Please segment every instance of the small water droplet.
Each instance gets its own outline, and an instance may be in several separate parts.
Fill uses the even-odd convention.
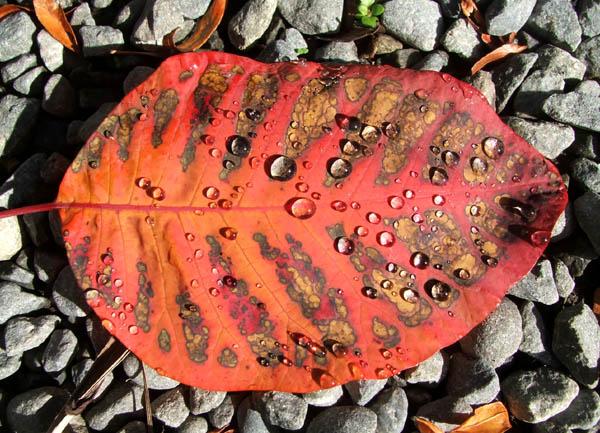
[[[377,289],[374,288],[369,286],[366,286],[362,288],[362,291],[363,295],[371,299],[376,299],[378,296]]]
[[[429,175],[431,183],[434,185],[441,186],[445,185],[448,181],[448,176],[447,171],[443,169],[438,167],[432,167],[429,171]]]
[[[413,190],[407,189],[408,190],[404,190],[403,193],[404,197],[408,199],[411,199],[415,197],[415,194]]]
[[[477,205],[471,205],[469,208],[469,214],[472,216],[480,216],[481,214],[481,208]]]
[[[311,217],[315,214],[317,208],[315,202],[308,198],[296,197],[291,199],[286,203],[285,207],[288,213],[293,216],[299,219],[307,219]]]
[[[194,234],[188,232],[188,233],[185,234],[185,238],[190,242],[194,241],[195,239],[195,238]]]
[[[210,287],[209,290],[209,294],[214,297],[217,297],[220,293],[219,289],[215,287]]]
[[[209,155],[214,158],[220,158],[222,155],[222,153],[220,149],[216,148],[212,148],[210,149],[209,150]]]
[[[444,204],[445,204],[446,200],[445,199],[442,195],[434,195],[432,198],[433,205],[434,204],[440,206]]]
[[[247,108],[244,112],[247,118],[254,122],[258,122],[259,121],[261,117],[261,113],[259,110],[252,108]]]
[[[456,152],[448,150],[446,150],[441,153],[442,160],[446,165],[450,167],[458,165],[460,158],[460,156]]]
[[[357,143],[353,141],[345,139],[340,142],[340,147],[342,152],[346,155],[352,156],[357,154],[361,150],[361,146]]]
[[[387,247],[391,247],[395,242],[395,238],[393,234],[391,232],[387,231],[382,231],[377,234],[377,242],[382,246]]]
[[[289,367],[293,366],[293,362],[288,358],[282,355],[279,355],[278,359],[283,365]]]
[[[219,233],[225,238],[229,240],[235,240],[237,237],[238,233],[236,229],[231,227],[224,227],[219,230]]]
[[[449,285],[439,280],[432,279],[425,282],[425,289],[429,296],[436,301],[443,302],[449,299],[452,290]]]
[[[271,364],[268,358],[262,357],[258,357],[257,360],[258,364],[264,367],[269,367]]]
[[[222,280],[224,285],[231,288],[235,288],[237,285],[237,281],[234,277],[230,275],[227,275],[222,278]]]
[[[378,214],[374,212],[368,212],[366,216],[367,221],[372,224],[377,224],[381,222],[381,216]]]
[[[369,232],[367,228],[363,226],[358,226],[356,227],[355,228],[355,232],[358,236],[363,237],[367,236]]]
[[[123,280],[118,278],[114,280],[113,284],[115,288],[121,288],[123,285]]]
[[[382,368],[377,368],[375,371],[376,376],[380,379],[384,379],[389,377],[390,375],[389,373],[386,369]]]
[[[490,267],[496,267],[498,264],[498,259],[494,257],[486,255],[483,255],[481,258],[484,264]]]
[[[164,200],[165,198],[165,194],[164,190],[160,187],[152,187],[148,189],[147,188],[148,195],[155,200],[160,201]]]
[[[203,193],[203,194],[207,199],[214,200],[218,198],[220,194],[220,192],[217,188],[213,186],[211,186],[204,188]]]
[[[111,265],[114,263],[114,259],[111,253],[103,253],[100,258],[103,264],[107,266]]]
[[[128,330],[130,334],[134,335],[138,334],[139,330],[139,329],[136,325],[132,325],[130,326],[129,326]]]
[[[292,159],[286,156],[282,155],[275,155],[266,160],[266,169],[267,173],[272,179],[280,181],[287,181],[293,178],[297,171],[297,167],[296,162]]]
[[[381,348],[383,349],[380,349],[380,352],[383,357],[383,358],[388,359],[392,358],[392,352],[385,348]]]
[[[499,202],[500,206],[507,211],[512,213],[518,216],[526,222],[529,223],[533,222],[537,216],[537,210],[533,206],[514,199],[507,197],[502,197]]]
[[[388,203],[391,208],[396,209],[401,209],[404,205],[404,201],[401,197],[397,196],[392,196],[388,197]]]
[[[376,143],[379,139],[381,135],[381,133],[380,129],[374,126],[368,125],[364,125],[360,132],[360,135],[362,139],[369,143]]]
[[[149,178],[143,177],[138,177],[135,182],[136,186],[140,188],[145,189],[149,188],[151,186],[151,182]]]
[[[492,159],[496,159],[503,155],[504,151],[504,146],[503,142],[499,139],[495,137],[486,137],[482,142],[484,152],[488,157]]]
[[[110,332],[114,331],[114,326],[113,322],[108,319],[103,319],[101,322],[102,326],[107,330]]]
[[[418,302],[419,295],[416,291],[410,288],[407,287],[402,289],[401,294],[402,299],[407,302],[414,304]]]
[[[486,161],[478,157],[473,157],[470,161],[471,168],[474,173],[478,175],[482,175],[486,173],[488,169],[488,165]]]
[[[394,273],[398,271],[398,266],[396,263],[390,262],[386,264],[386,270],[391,273]]]
[[[530,236],[530,240],[533,245],[536,246],[543,246],[547,244],[550,240],[551,234],[549,231],[537,230],[533,232],[532,232]]]
[[[335,117],[336,124],[342,129],[348,130],[352,132],[355,132],[359,130],[362,124],[358,118],[354,117],[350,117],[343,114],[337,113]]]
[[[327,165],[329,174],[336,179],[341,179],[346,177],[350,174],[352,170],[352,166],[350,162],[344,159],[340,158],[333,158],[329,160]]]
[[[153,226],[155,225],[155,221],[154,218],[150,217],[151,216],[146,216],[145,219],[145,221],[148,225]]]
[[[420,213],[415,213],[411,216],[411,220],[415,223],[420,224],[424,222],[424,218],[423,217]]]
[[[226,199],[222,199],[218,201],[218,206],[223,209],[231,209],[233,205],[233,202],[230,200]]]
[[[305,193],[309,190],[309,186],[307,183],[303,182],[300,182],[296,184],[296,189],[300,192]]]
[[[458,279],[463,280],[468,280],[471,278],[471,274],[470,273],[467,269],[461,268],[457,268],[454,272],[454,274]]]
[[[331,208],[336,211],[341,212],[343,212],[347,210],[347,204],[344,202],[340,200],[336,200],[331,203]]]
[[[352,240],[347,237],[343,236],[344,237],[338,237],[334,242],[334,247],[336,251],[340,253],[345,255],[349,255],[353,253],[355,248],[354,243]]]
[[[421,252],[416,252],[411,255],[410,261],[411,265],[419,269],[423,269],[427,268],[430,262],[429,256]]]

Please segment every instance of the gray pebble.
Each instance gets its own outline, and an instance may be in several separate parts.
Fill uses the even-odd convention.
[[[333,41],[325,44],[316,51],[314,56],[316,60],[335,62],[359,62],[357,46],[354,42]]]
[[[403,372],[404,377],[408,383],[415,384],[420,384],[427,387],[434,387],[440,383],[445,378],[448,368],[447,361],[447,357],[445,353],[439,351],[434,354],[414,367],[408,369]]]
[[[133,355],[129,355],[123,362],[123,368],[127,376],[131,378],[132,382],[143,387],[145,382],[149,389],[164,390],[175,388],[180,382],[165,376],[160,375],[156,370],[145,364],[144,363],[145,380],[141,368],[142,365],[138,359],[138,358]]]
[[[503,36],[518,31],[524,26],[532,12],[537,0],[494,0],[485,10],[485,15],[487,26],[487,32],[492,35]]]
[[[302,397],[309,405],[319,407],[326,407],[334,405],[343,395],[343,390],[341,384],[333,387],[325,389],[319,390],[309,393],[303,394]]]
[[[71,376],[75,385],[75,386],[79,386],[82,382],[86,375],[92,367],[95,361],[89,358],[86,358],[81,361],[75,364],[71,368]],[[114,377],[113,372],[109,372],[105,377],[102,382],[95,394],[96,396],[100,397],[104,392],[108,388],[112,382]]]
[[[552,262],[553,273],[558,293],[561,298],[567,298],[572,292],[575,287],[575,281],[571,275],[568,267],[562,260],[558,259],[554,259]]]
[[[8,320],[13,317],[41,309],[50,307],[50,302],[45,298],[23,290],[19,285],[9,282],[0,282],[0,304],[2,307],[0,310],[0,324],[4,324]]]
[[[577,221],[579,225],[586,235],[592,244],[597,254],[600,254],[600,231],[598,230],[597,223],[598,215],[600,215],[600,195],[588,191],[574,201],[574,210]]]
[[[47,112],[58,117],[68,117],[73,113],[76,107],[76,96],[75,91],[68,80],[60,74],[53,74],[47,81],[44,88],[42,102],[42,108]]]
[[[392,36],[387,34],[377,33],[374,37],[373,46],[372,50],[375,55],[379,55],[390,54],[398,50],[403,48],[403,44],[398,40]]]
[[[377,429],[377,416],[372,410],[358,406],[334,406],[319,413],[310,423],[306,433],[375,433]]]
[[[257,392],[253,393],[252,400],[256,408],[261,414],[266,422],[272,425],[280,427],[289,430],[300,430],[304,424],[308,408],[308,403],[302,398],[290,393],[273,391],[271,392]]]
[[[14,80],[12,83],[14,90],[25,96],[39,96],[43,92],[44,84],[48,76],[48,72],[46,68],[42,66],[38,66],[29,70]]]
[[[199,416],[195,416],[191,415],[180,425],[178,429],[178,433],[207,433],[208,429],[208,422],[203,417]]]
[[[259,59],[264,62],[275,62],[297,60],[298,58],[298,51],[309,48],[301,33],[296,28],[290,28],[285,30],[281,39],[276,40],[271,44],[270,44],[258,55]]]
[[[36,122],[39,111],[40,104],[37,100],[30,98],[20,98],[16,96],[8,94],[0,98],[0,156],[9,156],[22,150],[21,147],[30,135],[33,126]],[[2,249],[6,249],[5,245]]]
[[[478,59],[485,52],[485,48],[476,30],[464,19],[457,19],[448,28],[440,41],[442,45],[448,52],[457,54],[460,57],[472,61]]]
[[[576,224],[574,215],[573,211],[573,207],[570,201],[564,211],[560,214],[558,219],[551,233],[551,242],[557,242],[561,240],[565,239],[572,234],[575,229]],[[557,289],[560,296],[560,289],[557,285]],[[576,145],[577,141],[573,144]]]
[[[37,66],[37,58],[35,54],[27,53],[29,54],[24,54],[9,62],[4,65],[0,70],[0,75],[3,83],[7,84],[25,72]]]
[[[549,335],[542,319],[541,315],[533,302],[527,301],[522,304],[519,308],[521,314],[523,326],[523,339],[519,348],[520,351],[527,354],[532,357],[547,365],[557,366],[556,362],[553,358],[550,349]]]
[[[84,417],[89,427],[95,430],[103,430],[108,429],[114,431],[118,425],[122,425],[127,421],[134,417],[136,413],[141,413],[142,407],[142,402],[143,388],[133,385],[120,383],[103,396],[100,400],[96,402],[84,412]]]
[[[304,34],[310,35],[334,32],[339,30],[342,18],[344,2],[343,0],[279,0],[278,5],[279,10],[283,17],[291,26],[297,29]]]
[[[512,355],[517,351],[522,339],[522,324],[520,315],[517,306],[507,298],[504,298],[495,311],[490,314],[487,318],[462,339],[460,340],[460,344],[463,351],[469,355],[480,358],[495,368],[501,365]]]
[[[537,423],[548,419],[566,409],[577,395],[579,390],[577,383],[565,375],[556,371],[544,367],[531,371],[519,371],[512,374],[501,383],[501,388],[511,414],[520,420],[530,423]]]
[[[583,42],[576,51],[576,55],[587,67],[589,78],[600,78],[600,34]]]
[[[499,379],[495,370],[483,360],[471,358],[459,352],[452,355],[450,362],[448,378],[446,389],[449,395],[461,399],[467,403],[473,405],[485,404],[490,402],[495,399],[500,391]]]
[[[582,29],[582,34],[586,37],[593,37],[600,34],[600,3],[596,0],[579,0],[577,3],[577,9],[580,25]]]
[[[496,105],[496,92],[494,83],[492,79],[492,75],[489,71],[481,70],[475,74],[468,77],[465,81],[473,86],[479,90],[483,94],[490,105],[495,109]]]
[[[356,405],[363,406],[373,399],[385,386],[387,382],[387,379],[382,379],[378,380],[360,380],[346,383],[344,386],[350,395],[352,400]]]
[[[107,26],[82,26],[79,30],[82,43],[82,51],[85,57],[98,56],[109,54],[111,50],[119,48],[124,44],[123,34],[120,30]]]
[[[600,420],[600,397],[596,391],[580,388],[579,392],[567,409],[552,417],[546,422],[564,426],[570,429],[592,429],[597,425]]]
[[[391,63],[398,67],[402,68],[406,68],[410,67],[418,62],[422,59],[422,54],[419,50],[412,48],[406,48],[395,51],[391,56]]]
[[[211,410],[208,414],[208,419],[211,425],[218,429],[221,429],[230,424],[235,412],[235,408],[232,400],[230,395],[227,395],[224,399],[219,406]]]
[[[155,70],[154,68],[146,66],[136,66],[128,73],[123,83],[123,90],[126,95],[148,78]]]
[[[570,153],[574,155],[590,159],[600,163],[600,136],[591,132],[579,131],[576,142],[574,144],[571,148]]]
[[[26,288],[33,289],[33,281],[35,277],[34,273],[29,270],[19,266],[15,263],[6,261],[8,262],[0,262],[0,280],[16,283],[22,287]]]
[[[564,79],[582,80],[584,76],[586,69],[585,63],[573,56],[568,52],[556,46],[548,44],[542,46],[536,50],[539,57],[533,69],[541,69],[548,73],[551,73],[559,75]]]
[[[4,348],[0,347],[0,381],[10,376],[16,372],[21,366],[21,362],[22,354],[20,353],[10,356],[6,352]]]
[[[472,407],[462,399],[451,396],[447,396],[442,398],[425,404],[418,409],[416,415],[425,419],[433,423],[438,427],[445,431],[453,429],[462,423],[472,414]]]
[[[45,371],[51,373],[59,372],[66,368],[76,352],[78,344],[77,338],[71,330],[67,329],[56,329],[51,335],[45,347],[42,357],[42,363]]]
[[[532,145],[547,158],[552,159],[556,158],[575,141],[575,132],[572,127],[560,123],[541,121],[532,121],[523,119],[516,117],[508,117],[504,120],[514,131]]]
[[[177,7],[174,7],[172,0],[147,0],[142,12],[135,25],[131,38],[131,42],[136,45],[161,45],[164,36],[179,27],[183,27],[184,21],[183,15]]]
[[[59,42],[55,39],[45,30],[41,30],[36,37],[39,50],[40,56],[44,65],[49,71],[53,72],[62,68],[63,66],[68,67],[74,66],[78,59],[76,58],[75,54],[68,50]]]
[[[543,103],[550,95],[564,91],[565,82],[560,75],[542,70],[536,70],[527,77],[516,92],[514,97],[513,104],[515,114],[522,117],[526,117],[541,118],[545,117],[542,108]]]
[[[33,45],[34,34],[37,28],[27,13],[23,12],[18,12],[9,15],[0,21],[0,62],[5,62],[18,56],[29,52]]]
[[[70,19],[70,23],[72,27],[77,28],[81,26],[96,26],[95,20],[93,17],[88,3],[82,3],[73,9]]]
[[[385,4],[385,11],[382,17],[382,22],[388,32],[397,37],[402,41],[423,51],[432,51],[436,45],[437,41],[441,36],[444,30],[444,23],[439,4],[431,0],[391,0]]]
[[[236,416],[239,433],[274,433],[275,428],[266,425],[260,413],[252,407],[251,397],[247,397],[242,401],[238,407]]]
[[[413,68],[418,70],[425,71],[434,71],[439,72],[448,64],[449,56],[446,52],[439,50],[435,50],[427,55],[417,63],[413,65]]]
[[[134,25],[137,21],[139,16],[140,16],[146,2],[145,0],[131,0],[122,7],[118,13],[115,19],[114,24],[115,27],[128,32],[132,29]]]
[[[6,408],[6,416],[8,423],[14,433],[39,433],[47,430],[55,416],[66,402],[68,398],[68,394],[65,390],[54,387],[43,387],[29,390],[17,395],[11,399]]]
[[[248,0],[241,8],[231,19],[228,24],[228,32],[229,38],[233,45],[239,50],[243,50],[249,47],[263,35],[267,30],[277,8],[277,0]]]
[[[536,4],[527,23],[527,28],[535,34],[560,47],[573,51],[577,48],[581,41],[581,29],[577,15],[572,4],[569,0],[537,0]]]
[[[226,397],[227,393],[222,391],[212,391],[200,389],[201,388],[191,387],[189,400],[190,406],[190,412],[194,415],[200,415],[208,412],[220,405]]]
[[[176,0],[180,11],[183,15],[186,18],[194,20],[204,15],[206,12],[211,2],[210,0]]]
[[[572,177],[576,181],[587,190],[589,190],[597,194],[600,194],[600,164],[585,158],[577,158],[570,164],[570,173]]]
[[[151,402],[153,416],[169,427],[177,428],[186,420],[189,414],[189,410],[186,404],[183,393],[180,387],[164,392]]]
[[[18,317],[10,319],[7,323],[4,329],[4,343],[8,357],[16,354],[21,353],[39,346],[50,336],[56,325],[60,320],[58,316],[52,315],[45,315],[34,318],[24,317]]]
[[[492,79],[496,85],[497,105],[497,111],[500,112],[505,108],[511,96],[521,84],[537,60],[538,55],[534,53],[525,53],[515,55],[506,59],[493,69],[492,74]]]
[[[394,385],[389,388],[381,392],[368,407],[377,414],[377,433],[401,433],[405,425],[408,413],[408,402],[405,391],[398,385]]]
[[[574,378],[582,384],[593,389],[598,383],[600,348],[600,328],[593,312],[590,307],[582,303],[565,307],[556,317],[554,324],[554,330],[552,348],[558,359],[567,367]]]
[[[62,314],[71,318],[82,317],[86,316],[86,312],[89,308],[86,303],[84,296],[76,281],[71,268],[67,265],[59,274],[54,283],[52,293],[52,298],[55,305]]]
[[[555,94],[546,99],[543,105],[543,111],[552,118],[560,122],[567,123],[579,128],[595,131],[600,131],[600,90],[600,85],[594,81],[583,81],[574,91],[563,94]]]
[[[559,296],[554,281],[551,264],[548,259],[543,259],[538,262],[528,274],[510,288],[508,293],[519,298],[542,303],[542,304],[551,305],[559,301]]]

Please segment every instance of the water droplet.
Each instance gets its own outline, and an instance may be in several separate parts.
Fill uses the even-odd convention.
[[[343,212],[346,211],[347,207],[346,203],[340,200],[336,200],[331,203],[331,208],[339,212]]]
[[[279,358],[278,358],[281,363],[286,366],[289,367],[293,366],[293,362],[288,358],[282,355],[280,355]]]
[[[220,158],[222,155],[222,153],[220,149],[216,148],[211,148],[209,151],[209,155],[214,158]]]
[[[354,363],[355,362],[351,362],[348,364],[348,368],[352,377],[356,380],[364,379],[364,374],[358,364]]]
[[[490,267],[496,267],[498,264],[498,260],[497,258],[486,255],[483,255],[481,258],[484,264]]]
[[[326,357],[326,353],[324,349],[313,341],[310,341],[307,346],[307,350],[314,355],[318,357],[322,358]]]
[[[415,197],[415,194],[413,190],[407,189],[408,190],[404,190],[403,193],[404,197],[408,199],[411,199]]]
[[[321,194],[318,192],[313,192],[312,194],[311,192],[311,197],[316,200],[319,200],[321,198]]]
[[[418,300],[419,296],[417,292],[412,289],[407,287],[408,288],[403,288],[401,292],[401,296],[404,301],[414,304],[418,302]]]
[[[378,296],[377,289],[376,289],[372,287],[366,286],[362,288],[362,291],[363,295],[371,299],[376,299]]]
[[[415,213],[411,216],[411,220],[415,223],[420,224],[424,222],[424,218],[423,217],[420,213]]]
[[[301,333],[295,332],[291,332],[293,333],[289,333],[290,337],[294,343],[301,347],[306,348],[311,341],[307,336]]]
[[[307,219],[311,217],[315,214],[316,210],[316,205],[314,201],[308,198],[295,197],[291,199],[286,203],[285,207],[288,213],[293,216],[299,219]]]
[[[236,165],[237,164],[233,161],[229,159],[225,159],[223,162],[223,167],[228,170],[229,170],[233,169]]]
[[[222,278],[222,280],[224,285],[231,288],[235,288],[237,285],[237,281],[234,277],[230,275],[227,275]]]
[[[354,117],[350,117],[343,114],[337,113],[335,117],[336,124],[342,129],[348,130],[352,132],[358,131],[362,124],[358,118]]]
[[[261,116],[261,112],[259,110],[252,108],[247,108],[244,112],[247,118],[254,122],[258,122],[259,121]]]
[[[349,255],[353,253],[354,249],[354,242],[350,239],[346,237],[338,237],[334,242],[334,247],[336,251],[340,253],[345,255]]]
[[[94,289],[89,289],[84,292],[84,293],[86,301],[91,307],[97,307],[99,306],[101,302],[101,298],[98,290]]]
[[[467,269],[461,268],[457,268],[454,272],[454,274],[458,279],[463,280],[468,280],[471,278],[471,274],[470,273]]]
[[[398,126],[394,124],[387,122],[383,124],[383,134],[387,137],[392,139],[397,137],[400,131]]]
[[[456,152],[448,150],[446,150],[441,153],[442,160],[446,165],[450,167],[455,166],[459,163],[460,157]]]
[[[383,349],[380,349],[380,352],[383,357],[383,358],[388,359],[392,358],[392,352],[385,348],[381,348]]]
[[[115,288],[121,288],[123,285],[123,280],[118,278],[114,280],[113,284]]]
[[[398,266],[396,263],[390,262],[386,264],[386,270],[391,273],[394,273],[398,271]]]
[[[368,125],[364,125],[362,129],[361,130],[360,135],[362,139],[369,143],[376,143],[379,139],[381,135],[381,133],[380,129],[374,126]]]
[[[368,212],[366,216],[367,221],[372,224],[377,224],[381,222],[381,216],[378,214],[374,212]]]
[[[417,252],[413,253],[410,259],[410,264],[419,269],[425,269],[429,265],[430,261],[429,257],[425,254],[421,252]]]
[[[358,236],[363,237],[367,236],[369,232],[367,228],[363,226],[358,226],[356,227],[355,228],[355,232]]]
[[[518,216],[526,222],[531,223],[536,219],[537,215],[537,210],[533,206],[508,197],[502,197],[499,202],[500,206],[507,211],[512,213]]]
[[[377,368],[375,371],[376,376],[380,379],[384,379],[389,377],[390,375],[389,373],[386,369],[382,368]]]
[[[392,281],[386,279],[381,281],[380,285],[383,289],[388,290],[392,289],[393,285],[394,285]]]
[[[154,218],[150,217],[151,216],[146,216],[145,219],[145,221],[148,225],[153,226],[154,226],[155,222]]]
[[[404,201],[401,197],[397,196],[392,196],[388,197],[388,203],[391,208],[396,209],[400,209],[404,206]]]
[[[208,289],[210,295],[214,297],[218,296],[220,293],[219,289],[215,287],[210,287],[209,290]]]
[[[220,194],[219,190],[215,187],[214,186],[210,186],[205,188],[204,187],[203,194],[207,199],[214,200],[218,198]]]
[[[264,367],[268,367],[271,365],[270,360],[264,357],[258,357],[257,360],[258,364]]]
[[[382,246],[387,247],[391,247],[395,242],[395,238],[393,234],[391,232],[387,231],[382,231],[377,234],[377,242]]]
[[[445,198],[441,195],[434,195],[432,198],[432,202],[436,205],[442,206],[441,205],[445,204]]]
[[[487,137],[482,141],[483,149],[484,153],[491,159],[496,159],[501,156],[504,152],[504,146],[503,142],[499,139],[495,137]]]
[[[148,195],[155,200],[160,201],[161,201],[165,199],[165,193],[163,189],[159,187],[152,187],[147,190],[148,191]]]
[[[114,331],[114,326],[113,322],[108,319],[103,319],[101,322],[102,326],[107,330],[110,332]]]
[[[231,227],[224,227],[219,230],[220,234],[225,238],[229,240],[235,240],[237,237],[238,233],[236,229]]]
[[[550,240],[551,234],[552,233],[548,231],[538,230],[531,233],[530,238],[531,243],[536,246],[540,246],[547,245]]]
[[[471,168],[474,173],[478,175],[482,175],[486,173],[488,169],[488,165],[486,161],[478,157],[473,157],[470,161]]]
[[[136,325],[132,325],[130,326],[129,326],[128,330],[130,334],[134,335],[138,334],[139,330],[139,329]]]
[[[286,156],[282,155],[275,155],[266,160],[266,170],[268,174],[272,179],[280,181],[287,181],[291,179],[296,175],[297,169],[296,162],[292,159]]]
[[[340,142],[341,151],[345,154],[350,156],[355,155],[361,150],[361,146],[357,143],[353,141],[345,139]]]
[[[223,209],[231,209],[233,205],[233,202],[230,200],[226,199],[222,199],[218,201],[218,206]]]
[[[186,241],[187,239],[190,243],[191,242],[195,240],[195,238],[194,234],[190,233],[186,233],[185,235]]]
[[[296,184],[296,189],[300,192],[305,193],[309,190],[309,186],[308,184],[303,182],[300,182]]]
[[[346,177],[350,174],[352,170],[352,166],[350,162],[344,159],[340,158],[333,158],[329,160],[327,165],[329,174],[336,179],[341,179]]]
[[[439,280],[432,279],[425,282],[425,289],[429,296],[436,301],[443,302],[449,299],[452,290],[449,285]]]
[[[151,182],[149,178],[143,177],[138,177],[135,182],[136,186],[140,188],[145,189],[149,188],[151,186]]]
[[[471,205],[469,208],[469,214],[472,216],[480,216],[481,214],[481,208],[477,205]]]
[[[104,253],[106,254],[102,254],[100,258],[101,258],[102,263],[107,266],[112,265],[114,261],[114,259],[111,253]]]
[[[448,175],[446,171],[444,169],[436,167],[432,167],[429,171],[429,175],[431,183],[434,185],[441,186],[445,185],[448,181]]]

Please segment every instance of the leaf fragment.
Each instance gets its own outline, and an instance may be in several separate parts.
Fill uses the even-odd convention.
[[[11,14],[21,11],[30,11],[30,9],[26,7],[16,5],[8,4],[0,7],[0,20]]]
[[[471,69],[471,74],[473,75],[487,65],[491,63],[502,59],[506,57],[511,54],[519,53],[529,48],[525,45],[512,44],[508,43],[510,44],[505,44],[497,48],[484,56],[473,65]]]
[[[190,52],[195,51],[202,47],[214,32],[217,28],[222,20],[226,8],[227,0],[213,0],[205,14],[197,21],[193,31],[185,40],[175,44],[173,37],[177,29],[165,36],[163,40],[164,45],[181,52]]]
[[[35,13],[37,18],[50,35],[68,49],[74,52],[78,52],[79,46],[74,32],[63,11],[55,0],[34,0],[33,3]]]
[[[424,418],[420,417],[415,417],[414,420],[415,424],[417,428],[420,433],[444,433],[443,430],[438,427],[433,423]]]
[[[453,433],[502,433],[511,428],[508,411],[502,402],[496,401],[475,409],[474,414],[462,423],[460,426],[453,430]]]

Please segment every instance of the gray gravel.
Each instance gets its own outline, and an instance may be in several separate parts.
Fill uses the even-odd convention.
[[[255,406],[267,423],[280,427],[287,430],[300,430],[304,424],[308,408],[308,403],[303,399],[293,394],[273,391],[274,392],[258,392],[253,394],[253,402]]]
[[[415,367],[405,370],[403,374],[407,382],[413,384],[420,384],[424,386],[434,387],[440,383],[445,378],[448,367],[446,353],[439,351]]]
[[[489,71],[481,70],[475,74],[467,78],[465,81],[473,86],[479,90],[483,94],[490,105],[495,109],[496,105],[496,91],[494,83],[492,79],[492,75]]]
[[[548,305],[558,302],[559,298],[557,289],[554,280],[551,264],[549,260],[541,259],[526,276],[510,288],[509,294],[523,299],[542,303]]]
[[[178,387],[162,394],[152,401],[152,412],[154,417],[161,421],[167,426],[175,428],[179,427],[188,417],[189,411],[184,398],[184,393],[182,389]]]
[[[78,344],[77,337],[71,330],[65,329],[58,329],[53,331],[44,349],[41,361],[45,371],[51,373],[58,373],[65,369],[69,364],[76,352]]]
[[[449,431],[455,428],[467,419],[472,413],[472,407],[462,399],[451,396],[447,396],[442,398],[425,404],[418,409],[416,416],[424,418],[433,423],[438,427],[445,431]]]
[[[39,433],[47,430],[55,415],[65,403],[68,397],[67,391],[56,387],[44,387],[32,389],[20,394],[11,399],[6,408],[6,415],[8,423],[14,433]]]
[[[513,32],[517,32],[524,26],[532,12],[537,0],[493,0],[485,11],[485,15],[488,33],[492,35],[503,36]]]
[[[450,25],[441,39],[440,42],[447,52],[456,54],[460,57],[472,61],[481,57],[485,52],[485,47],[475,29],[463,19],[460,19],[455,21]]]
[[[305,34],[311,35],[334,32],[338,30],[341,24],[344,0],[279,0],[278,4],[278,8],[283,17],[293,27]]]
[[[582,187],[587,190],[600,194],[600,164],[586,158],[577,158],[570,164],[570,173],[573,179]]]
[[[247,397],[239,404],[237,412],[237,422],[240,433],[273,433],[274,428],[267,426],[261,415],[252,405],[252,397]]]
[[[600,111],[598,108],[600,105],[600,85],[594,81],[584,81],[574,91],[563,94],[555,94],[546,99],[542,108],[545,113],[552,118],[560,122],[566,123],[579,128],[595,131],[600,131]]]
[[[469,404],[474,405],[485,404],[490,402],[495,399],[500,391],[499,379],[495,370],[486,361],[469,357],[461,353],[456,353],[451,357],[447,384],[446,389],[449,395],[459,398]]]
[[[593,37],[600,34],[600,3],[594,0],[579,0],[577,3],[577,9],[580,25],[582,29],[582,34],[586,37]]]
[[[354,42],[335,41],[326,44],[315,52],[315,58],[319,60],[333,62],[359,62],[357,46]]]
[[[527,23],[528,29],[543,38],[560,47],[573,51],[577,48],[581,41],[581,29],[576,12],[572,4],[569,0],[538,0]]]
[[[226,392],[204,390],[194,387],[190,388],[189,402],[190,412],[194,415],[199,415],[207,413],[220,405],[226,397]]]
[[[523,339],[519,347],[520,351],[530,356],[547,365],[558,366],[552,355],[550,349],[550,337],[539,311],[534,303],[527,301],[520,305],[519,310],[521,314],[523,327]]]
[[[585,41],[580,45],[575,54],[582,62],[586,64],[589,78],[600,78],[600,36],[596,36]]]
[[[122,384],[118,384],[113,388],[83,414],[89,427],[96,430],[102,430],[106,429],[113,430],[119,426],[123,425],[134,417],[136,412],[140,413],[142,406],[142,399],[143,389],[136,385]]]
[[[377,431],[380,433],[402,433],[408,416],[408,401],[403,388],[396,384],[393,385],[381,392],[373,402],[369,405],[369,409],[375,412],[377,416]]]
[[[3,307],[0,311],[0,324],[4,324],[8,320],[16,316],[49,307],[51,302],[44,297],[42,297],[24,290],[19,285],[9,282],[0,282],[0,303]]]
[[[231,396],[227,395],[220,405],[212,410],[208,414],[208,419],[211,425],[218,429],[221,429],[230,424],[232,419],[234,415],[235,409]]]
[[[543,103],[550,95],[564,91],[565,83],[561,76],[557,74],[543,70],[536,70],[529,75],[523,82],[515,94],[513,102],[514,109],[517,115],[522,117],[539,118],[543,118],[544,114],[542,108]]]
[[[60,319],[57,315],[43,315],[35,318],[25,317],[18,317],[10,319],[6,324],[4,331],[4,345],[7,355],[12,356],[40,346],[50,335]]]
[[[366,433],[375,433],[377,428],[377,416],[372,410],[358,406],[337,406],[325,410],[317,415],[310,423],[306,433],[353,433],[357,432]]]
[[[332,406],[341,398],[343,394],[343,390],[342,386],[338,385],[333,387],[304,394],[302,394],[302,398],[311,406],[324,407]]]
[[[124,44],[123,34],[120,30],[107,26],[83,26],[78,30],[82,41],[82,49],[83,53],[86,57],[91,56],[99,56],[109,54],[111,50],[119,48]]]
[[[582,80],[586,71],[586,64],[566,51],[553,45],[548,44],[542,46],[537,49],[538,59],[534,66],[534,70],[540,70],[561,76],[564,80]]]
[[[599,195],[589,191],[584,194],[575,200],[574,205],[574,210],[578,224],[585,233],[595,249],[596,253],[600,254],[600,233],[597,229],[596,218],[600,211],[600,195]]]
[[[552,159],[556,158],[575,141],[575,132],[573,128],[567,125],[555,122],[537,121],[526,120],[518,117],[507,117],[504,121],[518,134],[537,149],[543,155],[547,158]]]
[[[249,0],[232,18],[228,24],[228,34],[230,39],[236,48],[242,50],[250,46],[262,36],[268,28],[277,7],[277,0]]]
[[[25,72],[37,66],[37,57],[33,54],[28,53],[20,56],[4,64],[0,70],[0,77],[5,84],[9,83],[21,75]]]
[[[22,54],[28,53],[33,45],[34,35],[37,28],[27,13],[23,12],[18,12],[5,17],[0,23],[0,62],[4,62],[12,59]]]
[[[20,98],[14,95],[4,95],[0,100],[0,155],[5,156],[9,156],[18,151],[22,151],[21,147],[30,135],[32,126],[35,124],[39,110],[40,104],[38,100],[30,98]]]
[[[526,77],[530,70],[536,62],[539,56],[535,53],[518,54],[508,58],[493,69],[492,74],[492,79],[496,86],[496,107],[498,112],[504,110],[510,98]]]
[[[397,37],[403,42],[424,51],[432,51],[436,45],[437,40],[442,34],[444,30],[444,25],[439,4],[432,0],[391,0],[385,4],[385,12],[383,15],[383,24],[390,33]]]
[[[344,385],[345,388],[348,392],[352,400],[356,405],[363,406],[373,399],[385,386],[387,382],[387,379],[382,379],[380,380],[360,380],[348,383]]]

